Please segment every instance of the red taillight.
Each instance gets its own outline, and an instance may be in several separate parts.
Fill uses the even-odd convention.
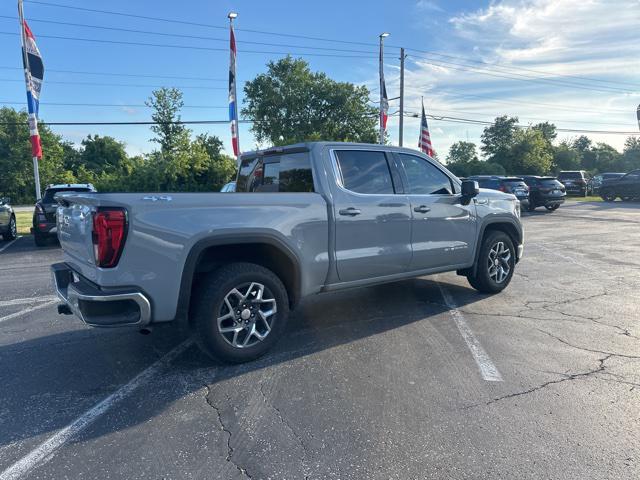
[[[498,189],[498,190],[502,192],[506,192],[506,190],[505,186],[501,185],[500,185]]]
[[[92,237],[94,249],[94,255],[97,267],[110,268],[116,266],[125,243],[127,228],[127,221],[126,210],[119,208],[103,208],[95,212],[93,216],[93,228]]]

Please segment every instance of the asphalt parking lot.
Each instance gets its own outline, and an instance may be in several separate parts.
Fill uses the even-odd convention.
[[[88,329],[75,317],[57,315],[47,266],[61,258],[59,248],[36,249],[30,236],[19,239],[0,254],[0,478],[75,479],[111,478],[304,479],[479,479],[483,478],[640,479],[640,204],[570,203],[551,213],[542,210],[525,216],[525,255],[508,290],[496,296],[479,295],[462,277],[450,274],[315,297],[302,305],[291,318],[287,335],[267,357],[249,364],[229,367],[210,363],[181,332],[165,327],[146,337],[133,331]]]

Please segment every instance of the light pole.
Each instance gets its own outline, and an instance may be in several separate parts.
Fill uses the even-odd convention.
[[[380,95],[380,120],[379,143],[384,145],[384,138],[388,106],[388,98],[386,92],[383,64],[383,44],[384,38],[388,37],[390,33],[384,32],[379,35],[379,46],[380,50],[379,55],[379,66],[380,88],[379,87]]]

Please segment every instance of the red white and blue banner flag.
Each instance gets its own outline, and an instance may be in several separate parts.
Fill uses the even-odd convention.
[[[380,126],[381,132],[386,131],[387,122],[388,118],[388,113],[389,105],[384,76],[383,55],[383,48],[382,43],[380,43],[379,62],[380,93],[380,113],[379,111],[380,119]],[[383,143],[382,133],[380,142]]]
[[[239,146],[238,123],[236,88],[236,56],[237,52],[234,32],[232,24],[230,26],[230,54],[229,77],[229,117],[231,129],[231,133],[234,156],[239,157],[240,151]]]
[[[423,103],[422,105],[422,110],[420,132],[420,136],[418,145],[420,150],[426,154],[432,157],[436,154],[431,143],[430,134],[425,111]]]
[[[21,17],[23,52],[23,61],[27,93],[28,115],[28,119],[32,149],[32,157],[42,158],[42,151],[38,129],[38,120],[39,102],[44,74],[44,67],[41,55],[36,43],[35,38],[26,21]]]

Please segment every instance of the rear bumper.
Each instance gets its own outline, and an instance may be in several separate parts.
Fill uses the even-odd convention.
[[[80,276],[65,263],[58,263],[51,266],[54,287],[57,295],[82,321],[91,326],[100,327],[145,326],[151,322],[151,306],[149,300],[142,292],[130,289],[107,291],[102,290],[97,286]]]
[[[565,185],[566,192],[569,194],[583,194],[585,193],[587,189],[587,185]]]

